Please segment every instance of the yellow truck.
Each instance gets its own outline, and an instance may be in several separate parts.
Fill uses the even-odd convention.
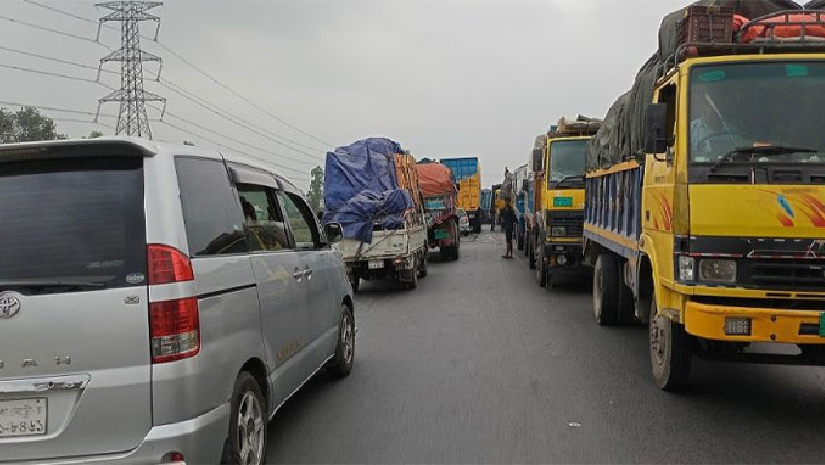
[[[535,209],[533,215],[531,233],[528,243],[528,255],[532,256],[531,265],[535,270],[536,280],[539,286],[553,288],[557,276],[562,272],[584,271],[582,250],[585,194],[585,167],[589,141],[602,124],[599,120],[579,116],[573,122],[563,119],[547,133],[545,149],[533,159],[535,195]]]
[[[690,9],[679,15],[687,40],[676,44],[674,53],[655,55],[641,71],[632,90],[616,102],[591,146],[586,185],[585,258],[596,267],[593,283],[593,311],[598,324],[607,325],[635,319],[649,323],[649,353],[654,380],[664,391],[685,389],[694,356],[723,361],[825,365],[825,135],[822,130],[825,119],[825,12],[779,12],[747,22],[736,34],[730,30],[734,12],[747,17],[747,12],[724,8]],[[780,352],[778,343],[795,345]]]

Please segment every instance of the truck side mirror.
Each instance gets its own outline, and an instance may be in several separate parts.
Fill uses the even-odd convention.
[[[343,233],[341,225],[336,223],[330,223],[325,225],[324,229],[327,239],[328,243],[333,243],[340,242],[343,238]]]
[[[532,159],[533,171],[543,171],[543,151],[539,149],[534,149],[532,155]]]
[[[667,104],[663,103],[653,103],[648,105],[645,116],[645,153],[656,154],[666,153],[668,146],[668,139],[666,134],[667,120]]]

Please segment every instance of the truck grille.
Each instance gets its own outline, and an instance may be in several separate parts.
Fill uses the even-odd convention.
[[[763,288],[775,288],[809,290],[825,290],[825,260],[799,259],[795,260],[779,259],[755,259],[750,262],[748,280],[750,284]]]
[[[571,237],[576,236],[583,236],[584,213],[580,211],[547,211],[547,220],[548,228],[552,226],[566,226],[568,231],[567,236]]]

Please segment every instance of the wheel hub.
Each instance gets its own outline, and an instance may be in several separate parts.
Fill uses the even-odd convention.
[[[251,392],[246,392],[239,405],[238,424],[238,444],[239,448],[238,455],[241,463],[245,465],[261,465],[261,460],[263,455],[264,431],[265,424],[260,403],[255,395]]]
[[[655,361],[658,365],[662,365],[664,363],[666,344],[667,339],[665,334],[663,318],[660,316],[651,317],[650,330],[650,349]]]

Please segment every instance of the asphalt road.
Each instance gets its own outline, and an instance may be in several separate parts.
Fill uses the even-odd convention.
[[[473,242],[463,241],[459,262],[431,263],[429,277],[421,281],[417,291],[404,291],[382,283],[365,283],[355,305],[358,331],[355,366],[350,378],[333,382],[324,373],[317,376],[279,411],[271,424],[268,463],[698,463],[789,462],[820,463],[825,461],[825,368],[724,364],[695,361],[690,393],[678,395],[661,392],[651,380],[645,327],[599,328],[592,319],[589,283],[578,282],[551,293],[537,286],[523,256],[502,261],[502,234],[485,232]]]

